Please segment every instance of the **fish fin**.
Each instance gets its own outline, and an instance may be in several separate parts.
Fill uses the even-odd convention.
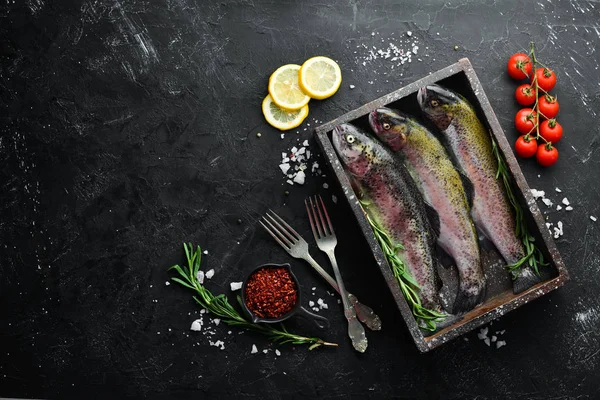
[[[469,206],[472,207],[473,205],[474,191],[474,187],[472,182],[463,172],[459,171],[458,171],[461,181],[462,181],[465,192]]]
[[[483,303],[485,298],[486,292],[485,281],[478,293],[474,295],[470,294],[463,290],[459,287],[453,308],[453,314],[465,313],[473,309],[477,306]]]
[[[436,238],[439,237],[440,233],[440,218],[438,213],[432,206],[427,203],[425,203],[425,209],[427,216],[429,220],[434,233],[435,233]]]
[[[458,322],[463,319],[463,315],[459,315],[447,314],[445,318],[441,321],[436,322],[436,330],[432,332],[433,331],[430,331],[422,330],[423,335],[427,337],[428,336],[430,336],[435,333]]]
[[[517,276],[513,281],[513,293],[517,294],[521,293],[530,288],[536,284],[542,282],[541,278],[537,275],[529,268],[525,267],[520,270]]]

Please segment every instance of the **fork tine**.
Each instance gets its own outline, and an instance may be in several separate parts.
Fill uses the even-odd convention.
[[[305,199],[305,204],[307,212],[309,219],[310,225],[315,239],[316,241],[319,237],[315,228],[315,225],[310,207],[308,203],[307,199]]]
[[[316,206],[323,230],[325,233],[324,237],[333,233],[328,233],[327,227],[325,222],[321,208],[315,196],[315,202]]]
[[[292,234],[279,224],[279,222],[269,214],[267,212],[266,217],[267,217],[273,222],[275,226],[274,225],[270,223],[271,226],[281,235],[287,240],[291,243],[290,246],[297,242],[298,242],[299,239],[295,238]],[[264,217],[267,221],[270,221]]]
[[[287,251],[289,252],[290,248],[286,245],[269,229],[263,222],[259,220],[259,222],[263,227],[273,238],[275,240]]]
[[[331,234],[335,234],[332,224],[329,217],[325,206],[321,196],[319,195],[318,197],[322,206],[323,211],[327,220],[328,226],[331,233]]]
[[[283,246],[287,249],[291,249],[292,245],[292,243],[283,235],[281,233],[276,227],[272,225],[270,221],[263,217],[264,222],[266,222],[271,228],[272,229],[266,228],[268,227],[261,223],[263,221],[259,221],[268,231],[281,245],[282,242],[286,244],[281,246]]]
[[[288,232],[290,232],[294,235],[296,236],[295,240],[299,240],[301,237],[290,225],[277,214],[272,210],[270,208],[268,211],[275,217],[279,220],[284,227],[287,228]]]
[[[317,216],[317,211],[315,211],[315,205],[313,202],[312,198],[309,197],[310,206],[313,213],[313,218],[314,218],[318,233],[321,238],[327,235],[323,228],[324,226],[319,221],[318,214]]]

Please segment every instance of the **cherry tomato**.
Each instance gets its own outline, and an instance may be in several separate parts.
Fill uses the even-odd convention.
[[[538,109],[541,115],[549,119],[553,118],[558,114],[559,110],[559,104],[555,97],[547,94],[544,96],[540,96],[538,103]]]
[[[508,62],[507,69],[509,74],[513,79],[520,80],[525,79],[532,76],[532,71],[533,67],[530,58],[526,54],[520,53],[516,53],[510,57]]]
[[[517,112],[515,119],[515,124],[516,128],[521,134],[525,134],[532,133],[537,123],[537,113],[533,109],[529,108],[523,108]]]
[[[556,76],[554,72],[549,69],[545,68],[537,68],[535,76],[538,82],[538,86],[544,90],[544,91],[548,92],[553,89],[556,83]],[[533,83],[534,77],[532,75],[531,80],[532,85]]]
[[[528,135],[523,135],[518,138],[515,143],[515,151],[518,156],[525,158],[531,157],[536,154],[537,148],[538,148],[537,141],[533,138]]]
[[[534,104],[536,98],[535,89],[529,84],[523,84],[518,87],[515,92],[515,97],[518,103],[525,106],[529,106]]]
[[[536,159],[539,164],[543,166],[548,167],[556,163],[558,159],[558,150],[554,147],[548,144],[542,143],[538,147],[536,154]]]
[[[561,125],[554,119],[543,121],[540,125],[540,135],[546,140],[554,144],[560,141],[563,133],[563,129]]]

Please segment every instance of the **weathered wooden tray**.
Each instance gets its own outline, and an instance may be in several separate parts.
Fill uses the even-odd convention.
[[[497,119],[469,60],[465,58],[452,65],[429,75],[320,126],[315,129],[316,138],[330,167],[337,179],[379,267],[392,293],[397,305],[420,352],[427,352],[506,313],[563,285],[568,279],[568,273],[540,211]],[[416,116],[421,116],[416,99],[418,88],[435,83],[451,88],[464,96],[475,108],[480,119],[493,135],[507,163],[516,185],[514,191],[524,210],[531,234],[536,238],[536,243],[550,265],[544,268],[546,280],[518,295],[513,294],[511,280],[500,264],[504,264],[496,249],[482,250],[482,262],[488,281],[486,302],[465,315],[462,320],[429,336],[425,336],[417,324],[366,218],[339,160],[331,142],[331,131],[338,124],[349,122],[368,130],[368,113],[379,107],[387,106],[398,109]],[[451,280],[457,277],[447,276]]]

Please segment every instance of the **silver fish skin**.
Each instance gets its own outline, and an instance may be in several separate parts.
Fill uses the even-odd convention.
[[[489,134],[477,116],[472,106],[460,95],[437,85],[432,85],[418,89],[417,99],[421,110],[433,122],[446,138],[452,151],[456,157],[461,168],[466,174],[473,184],[474,190],[472,213],[473,220],[478,229],[493,243],[508,264],[513,264],[525,256],[524,244],[515,236],[515,219],[507,196],[501,183],[496,177],[498,165],[492,150],[491,140]],[[539,282],[540,278],[528,268],[522,268],[513,284],[513,291],[518,294]]]
[[[444,147],[432,133],[415,119],[398,111],[380,107],[368,116],[371,127],[381,141],[402,157],[403,161],[413,176],[425,199],[439,214],[440,226],[438,244],[454,259],[460,280],[453,308],[454,313],[467,312],[483,302],[485,297],[486,281],[481,264],[477,234],[470,215],[469,199],[465,183],[470,186],[470,182],[457,171]]]
[[[440,312],[442,307],[438,292],[437,277],[435,271],[436,261],[434,255],[436,238],[426,214],[425,204],[419,191],[405,167],[395,159],[381,144],[353,125],[343,124],[334,128],[332,135],[333,144],[346,170],[352,177],[372,204],[368,209],[371,218],[380,224],[395,243],[401,243],[405,250],[398,253],[421,289],[419,294],[423,307]]]

